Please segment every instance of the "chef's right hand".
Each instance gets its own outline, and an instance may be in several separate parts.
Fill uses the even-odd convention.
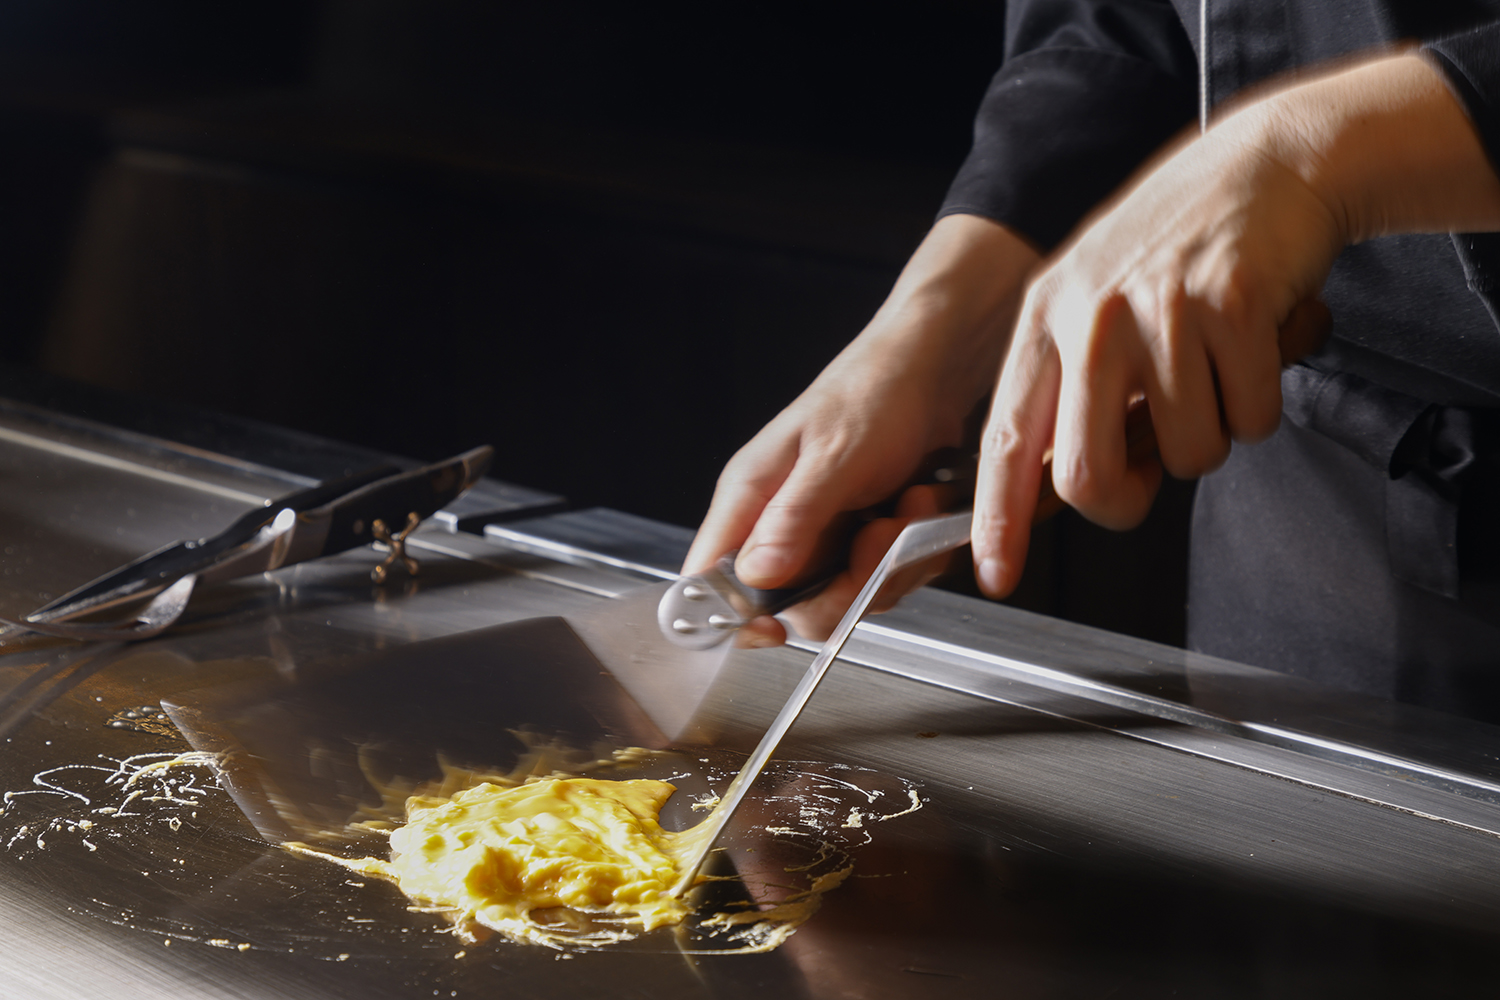
[[[711,506],[685,562],[684,574],[704,571],[726,552],[739,548],[735,571],[746,585],[769,590],[800,582],[818,552],[821,536],[846,512],[861,510],[898,494],[933,450],[962,445],[968,419],[994,383],[1026,278],[1040,256],[1018,236],[997,223],[976,216],[954,215],[941,219],[921,244],[870,325],[788,406],[730,460],[720,477]],[[943,500],[937,489],[918,486],[903,491],[894,516],[866,524],[855,539],[848,566],[817,596],[786,613],[798,631],[809,638],[824,638],[845,611],[907,519],[940,513]],[[741,645],[766,646],[784,642],[785,631],[777,620],[765,616],[740,630]],[[919,566],[892,582],[871,610],[881,611],[933,570]]]
[[[1381,50],[1315,74],[1303,71],[1227,110],[1202,136],[1182,137],[1081,228],[1033,281],[999,382],[982,449],[972,532],[977,581],[992,599],[1008,595],[1023,572],[1039,481],[1050,475],[1059,496],[1093,522],[1121,531],[1145,517],[1164,471],[1183,479],[1205,475],[1228,457],[1232,441],[1253,442],[1273,434],[1282,415],[1280,368],[1315,349],[1332,322],[1317,296],[1337,255],[1352,242],[1398,233],[1482,232],[1500,230],[1500,176],[1451,85],[1437,67],[1417,52]],[[1157,449],[1139,462],[1128,447],[1127,416],[1141,398],[1149,408]]]

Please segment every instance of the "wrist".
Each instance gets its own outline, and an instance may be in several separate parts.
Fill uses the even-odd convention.
[[[1476,132],[1439,71],[1426,60],[1410,51],[1385,55],[1278,91],[1223,123],[1238,126],[1257,150],[1294,173],[1326,208],[1342,244],[1349,244],[1393,233],[1495,228],[1500,222],[1500,185]]]

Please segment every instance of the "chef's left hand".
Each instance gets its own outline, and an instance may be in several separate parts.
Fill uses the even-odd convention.
[[[1225,461],[1232,440],[1255,441],[1273,434],[1281,416],[1280,367],[1315,347],[1327,325],[1326,310],[1315,301],[1335,257],[1348,244],[1385,233],[1500,228],[1500,185],[1473,127],[1436,69],[1415,54],[1383,54],[1346,69],[1251,100],[1200,137],[1185,139],[1145,169],[1135,185],[1089,223],[1034,281],[1027,295],[1002,372],[983,440],[975,509],[974,552],[980,587],[996,598],[1012,590],[1021,574],[1045,453],[1051,448],[1056,492],[1088,518],[1109,528],[1130,528],[1145,516],[1164,471],[1181,478],[1203,475]],[[1160,458],[1127,461],[1126,412],[1141,396],[1148,402]]]

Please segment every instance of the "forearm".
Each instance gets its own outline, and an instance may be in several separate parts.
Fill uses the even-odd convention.
[[[1327,207],[1345,244],[1390,234],[1415,232],[1488,231],[1500,229],[1500,179],[1474,126],[1437,68],[1415,53],[1406,52],[1379,57],[1286,89],[1252,104],[1214,128],[1224,139],[1250,143],[1291,168]]]

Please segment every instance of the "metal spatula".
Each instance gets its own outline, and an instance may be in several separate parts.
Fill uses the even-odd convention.
[[[875,596],[893,573],[964,545],[969,541],[972,524],[972,510],[910,523],[899,535],[821,649],[758,745],[730,785],[721,801],[702,824],[703,832],[696,854],[688,859],[673,890],[673,895],[681,895],[691,888],[701,867],[730,818],[801,712]]]

